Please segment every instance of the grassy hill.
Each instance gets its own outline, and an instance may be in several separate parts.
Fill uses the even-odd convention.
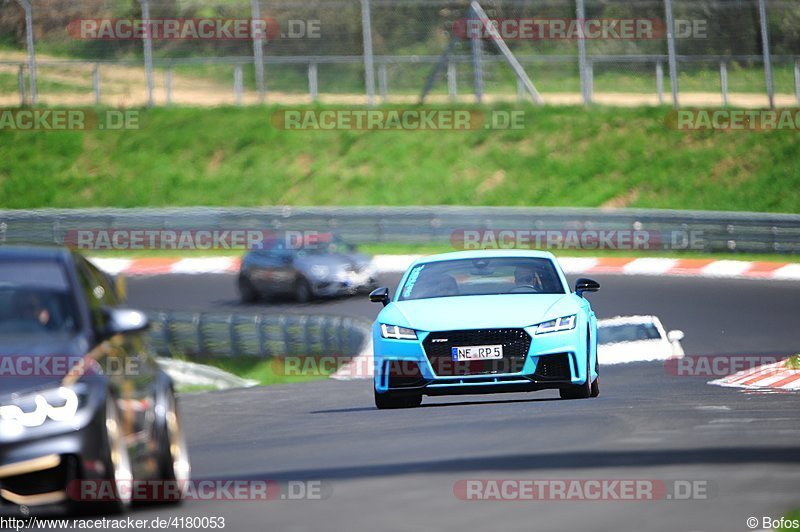
[[[441,204],[492,205],[600,206],[800,212],[800,135],[797,131],[753,132],[680,132],[665,126],[666,108],[496,107],[492,109],[525,111],[525,127],[519,130],[429,131],[286,131],[273,127],[271,119],[276,107],[164,108],[142,111],[139,130],[113,131],[0,131],[0,208],[117,206],[121,207],[207,205],[418,205]]]

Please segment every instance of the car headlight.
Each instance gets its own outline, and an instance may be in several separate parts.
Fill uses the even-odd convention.
[[[381,324],[381,334],[383,338],[403,340],[416,340],[417,338],[416,331],[412,329],[404,327],[401,327],[394,325]]]
[[[564,331],[574,329],[576,325],[577,317],[576,315],[569,315],[571,316],[566,316],[540,323],[535,328],[535,334],[541,334]]]
[[[72,387],[60,387],[43,391],[33,394],[14,397],[11,402],[13,404],[0,405],[0,422],[1,432],[10,434],[19,433],[25,428],[34,428],[43,425],[48,419],[59,422],[70,421],[77,413],[80,403],[79,395]]]

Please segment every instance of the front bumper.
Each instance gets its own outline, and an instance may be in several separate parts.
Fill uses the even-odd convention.
[[[378,324],[373,328],[375,371],[374,385],[378,394],[390,391],[397,394],[449,395],[531,391],[564,388],[585,383],[587,378],[595,379],[593,357],[587,365],[587,352],[586,324],[580,324],[573,330],[535,336],[532,326],[523,329],[530,337],[529,348],[520,359],[506,361],[491,368],[482,368],[480,372],[461,371],[435,364],[425,346],[427,337],[438,333],[418,331],[418,340],[398,340],[382,338]]]
[[[104,416],[100,411],[82,412],[86,417],[83,423],[79,418],[71,423],[67,422],[49,423],[14,440],[0,439],[0,514],[13,511],[20,506],[45,506],[64,503],[69,500],[68,492],[69,484],[72,480],[102,478],[104,467],[101,444],[103,431]]]
[[[377,288],[377,280],[372,276],[368,274],[349,273],[346,275],[341,275],[329,278],[312,280],[313,290],[317,296],[326,297],[332,297],[365,293]]]

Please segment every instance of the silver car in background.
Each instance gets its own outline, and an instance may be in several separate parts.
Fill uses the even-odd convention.
[[[302,304],[314,299],[366,293],[377,287],[377,278],[370,257],[357,251],[356,247],[331,234],[318,235],[313,243],[294,242],[280,236],[261,249],[250,250],[242,260],[237,285],[242,302],[249,303],[262,299],[289,297]]]

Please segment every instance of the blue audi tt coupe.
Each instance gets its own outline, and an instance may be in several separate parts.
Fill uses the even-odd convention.
[[[379,288],[370,294],[370,300],[384,305],[373,326],[374,354],[374,398],[378,409],[420,406],[423,396],[531,391],[556,388],[564,400],[599,396],[596,317],[583,294],[599,290],[599,283],[589,279],[579,278],[572,292],[556,258],[549,252],[521,250],[480,250],[448,253],[420,258],[403,275],[393,297],[387,288]]]

